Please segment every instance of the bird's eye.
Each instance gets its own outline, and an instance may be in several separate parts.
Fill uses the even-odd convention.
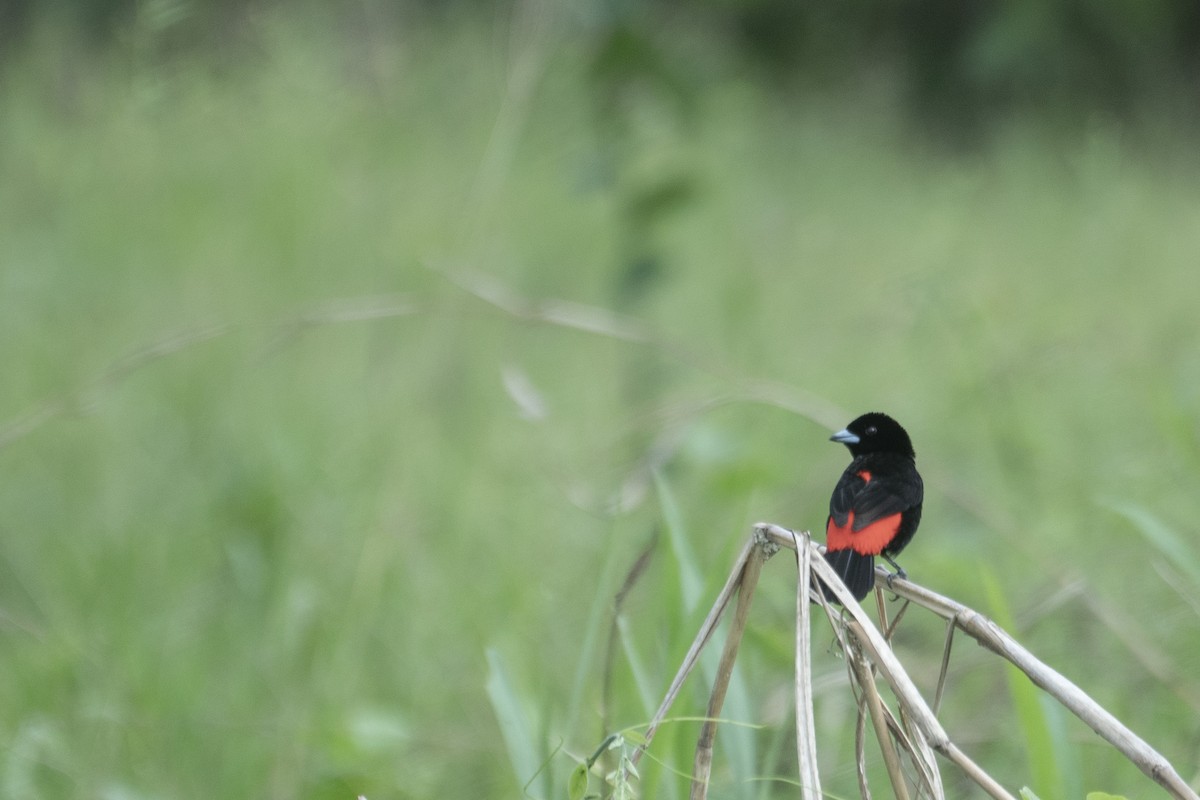
[[[875,435],[877,432],[877,428],[874,426],[869,426],[864,433],[867,435]]]

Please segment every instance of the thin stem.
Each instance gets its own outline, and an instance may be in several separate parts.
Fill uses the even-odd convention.
[[[696,747],[691,794],[692,800],[705,800],[711,769],[713,748],[718,719],[726,696],[738,650],[743,636],[754,594],[763,566],[768,556],[765,543],[754,536],[752,549],[743,569],[739,583],[737,606],[727,634],[704,721]]]

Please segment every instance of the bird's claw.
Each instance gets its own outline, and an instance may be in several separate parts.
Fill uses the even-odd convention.
[[[907,580],[907,573],[902,568],[896,567],[897,571],[894,573],[889,573],[886,578],[886,586],[893,592],[892,601],[899,599],[899,595],[895,593],[893,583],[896,578],[903,580]]]

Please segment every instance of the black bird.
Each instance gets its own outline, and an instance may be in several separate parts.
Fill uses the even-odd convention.
[[[857,600],[862,601],[874,586],[874,555],[881,555],[903,579],[907,574],[893,560],[911,540],[922,516],[923,483],[915,465],[915,455],[909,436],[902,426],[886,414],[873,412],[858,417],[843,430],[832,435],[830,440],[847,445],[853,457],[834,489],[830,500],[825,557]]]

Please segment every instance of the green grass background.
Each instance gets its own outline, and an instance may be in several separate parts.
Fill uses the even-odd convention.
[[[262,20],[254,55],[220,71],[184,58],[167,68],[133,49],[96,57],[46,32],[5,70],[0,97],[0,793],[6,797],[519,797],[563,797],[566,772],[604,738],[599,707],[607,606],[640,548],[672,524],[626,604],[610,727],[645,722],[754,520],[817,529],[846,454],[825,437],[860,411],[886,409],[913,433],[927,490],[923,528],[903,561],[913,578],[986,612],[992,580],[1023,641],[1151,742],[1194,781],[1200,741],[1200,580],[1194,562],[1200,459],[1200,164],[1192,138],[1160,119],[1131,130],[1101,119],[1067,129],[1038,119],[1007,122],[981,151],[948,154],[915,133],[880,86],[779,97],[712,52],[686,125],[651,99],[630,96],[623,151],[614,158],[590,98],[586,49],[548,29],[498,26],[359,40]],[[1001,664],[960,642],[942,717],[954,740],[1012,789],[1058,774],[1042,797],[1082,787],[1151,797],[1149,782],[1078,723],[1048,710],[1057,773],[1030,755]],[[782,558],[766,570],[727,716],[767,727],[721,734],[714,777],[721,797],[791,796],[789,786],[764,780],[793,770],[788,715],[793,574]],[[665,263],[663,277],[632,301],[620,290],[631,191],[680,173],[695,189],[644,235]],[[622,312],[651,337],[640,343],[530,320],[483,301],[448,276],[481,275],[534,304],[554,298]],[[852,711],[827,631],[817,630],[821,755],[831,791],[852,795]],[[644,770],[646,796],[679,797],[696,724],[667,726]],[[899,643],[923,689],[937,679],[941,626],[911,614]],[[546,412],[528,420],[506,388],[505,375],[529,382]],[[705,688],[695,678],[676,712],[701,714]],[[177,337],[175,350],[142,359],[146,348]],[[407,312],[347,320],[380,306]]]

